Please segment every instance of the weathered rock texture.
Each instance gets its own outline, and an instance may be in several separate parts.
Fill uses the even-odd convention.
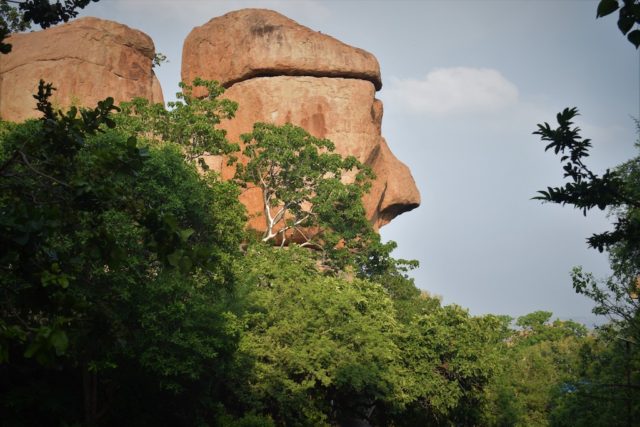
[[[227,88],[234,83],[255,77],[288,75],[293,76],[346,77],[371,81],[379,91],[382,86],[378,62],[373,55],[363,50],[349,46],[332,37],[312,30],[274,11],[254,9],[245,9],[212,19],[202,26],[194,28],[185,41],[183,51],[182,80],[188,82],[198,77],[216,80]]]
[[[32,94],[36,92],[39,80],[43,79],[56,87],[52,101],[56,106],[65,107],[72,105],[94,107],[98,101],[110,96],[118,103],[138,96],[147,98],[154,102],[164,102],[160,85],[152,69],[152,63],[155,52],[154,44],[148,35],[118,23],[95,18],[82,18],[42,31],[12,35],[7,41],[13,45],[11,53],[0,58],[0,117],[5,120],[20,121],[38,116]]]
[[[394,156],[381,135],[382,103],[374,97],[381,84],[378,61],[372,55],[362,50],[346,45],[331,37],[312,31],[273,11],[254,9],[246,9],[215,18],[204,25],[194,29],[185,41],[183,52],[182,79],[188,82],[197,76],[222,82],[228,89],[224,96],[240,103],[236,118],[222,123],[231,141],[237,141],[242,133],[250,132],[254,123],[258,121],[279,124],[290,123],[303,127],[314,136],[333,140],[337,152],[344,155],[353,155],[362,162],[371,166],[377,177],[370,192],[363,200],[369,218],[376,227],[384,225],[400,214],[417,207],[420,202],[420,196],[409,169]],[[262,212],[262,197],[258,188],[250,188],[240,197],[251,215]],[[220,159],[211,157],[207,160],[212,168],[221,171],[223,178],[230,178],[234,172]],[[254,215],[249,226],[258,229],[264,228],[264,219]]]

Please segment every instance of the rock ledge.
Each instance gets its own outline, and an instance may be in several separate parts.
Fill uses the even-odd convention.
[[[371,81],[378,91],[382,86],[378,61],[373,55],[361,49],[350,46],[330,36],[312,30],[274,11],[263,9],[243,9],[212,19],[204,25],[194,28],[185,40],[183,51],[182,81],[189,82],[195,78],[207,75],[209,79],[216,80],[226,87],[242,81],[257,77],[280,76],[302,76],[351,78]]]

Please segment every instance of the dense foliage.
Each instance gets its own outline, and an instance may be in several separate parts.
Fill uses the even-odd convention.
[[[545,410],[546,421],[556,425],[633,425],[640,415],[638,401],[640,394],[640,304],[638,299],[640,291],[640,155],[613,169],[608,169],[601,175],[594,172],[586,163],[592,141],[581,137],[580,130],[573,122],[579,111],[575,108],[567,109],[557,114],[558,127],[554,128],[547,123],[539,124],[536,132],[547,145],[545,150],[553,149],[563,163],[564,177],[570,181],[559,187],[549,187],[534,198],[547,202],[572,206],[581,210],[585,216],[592,209],[608,210],[609,217],[613,219],[613,229],[593,235],[587,239],[588,246],[609,254],[612,275],[601,280],[577,266],[572,270],[573,288],[594,301],[594,314],[609,316],[610,323],[601,326],[593,338],[581,343],[579,348],[569,348],[567,352],[556,346],[555,355],[566,353],[566,367],[557,373],[567,373],[550,409]],[[619,28],[637,48],[640,44],[640,30],[628,31],[640,21],[640,4],[635,0],[625,0],[620,12]],[[598,7],[598,17],[607,15],[620,8],[617,0],[602,0]],[[636,126],[640,136],[640,123],[636,118]],[[640,139],[635,146],[640,147]]]
[[[587,239],[589,247],[609,253],[612,276],[601,280],[577,266],[573,270],[572,275],[574,290],[594,300],[594,313],[608,316],[612,322],[603,326],[594,337],[577,343],[572,339],[552,346],[553,354],[564,358],[564,368],[553,370],[560,382],[547,383],[552,373],[539,378],[556,390],[552,401],[546,402],[552,410],[538,411],[551,425],[633,425],[633,420],[638,419],[640,408],[637,402],[640,395],[640,324],[638,296],[640,285],[640,157],[636,157],[611,170],[599,175],[591,170],[584,161],[589,155],[591,140],[580,137],[580,129],[572,123],[578,112],[576,108],[566,109],[557,115],[558,127],[553,129],[548,123],[540,124],[536,133],[547,143],[546,150],[552,149],[561,156],[565,178],[570,179],[563,187],[548,188],[535,198],[543,201],[576,207],[585,214],[592,209],[608,210],[614,221],[613,230],[595,234]],[[640,123],[636,121],[640,133]]]
[[[396,246],[371,239],[368,247],[347,246],[353,253],[348,269],[326,269],[325,254],[295,245],[273,247],[244,236],[244,210],[237,200],[238,187],[196,167],[190,138],[176,142],[139,125],[146,117],[143,108],[158,108],[136,101],[142,109],[120,113],[109,98],[92,110],[56,111],[48,101],[53,87],[41,84],[37,100],[43,119],[1,126],[0,206],[1,246],[0,363],[3,422],[8,425],[40,425],[56,419],[59,424],[109,425],[113,424],[242,425],[322,425],[363,419],[379,425],[474,423],[480,421],[484,390],[496,369],[501,320],[493,316],[473,317],[457,306],[444,307],[418,290],[406,273],[416,262],[392,259],[390,252]],[[206,104],[181,115],[158,113],[166,129],[178,129],[181,122],[196,123],[210,111]],[[348,222],[330,228],[338,243],[349,238]],[[358,199],[356,207],[354,224],[366,222]],[[229,144],[222,133],[211,133],[219,144]],[[327,204],[322,215],[329,215],[331,206],[339,214],[340,204]],[[330,174],[323,178],[335,188],[341,188]],[[342,165],[340,157],[329,157],[330,164]],[[307,134],[287,126],[283,131]],[[317,175],[318,186],[324,185],[322,173]]]
[[[438,426],[587,426],[632,425],[640,416],[640,362],[638,309],[640,156],[598,177],[584,162],[591,144],[572,123],[578,110],[569,108],[558,115],[559,128],[539,124],[537,133],[561,158],[568,184],[540,192],[539,200],[578,207],[586,214],[591,208],[611,209],[615,230],[591,236],[589,245],[610,254],[614,275],[603,283],[577,268],[574,273],[574,288],[595,300],[597,313],[612,315],[615,321],[591,332],[573,321],[551,321],[552,313],[539,311],[514,319],[496,315],[473,316],[457,305],[446,306],[416,287],[408,273],[418,262],[392,258],[395,242],[382,243],[366,219],[360,198],[373,174],[357,160],[333,154],[333,144],[292,125],[257,124],[242,140],[244,163],[238,163],[235,181],[224,182],[206,168],[205,155],[224,155],[232,164],[241,145],[228,140],[219,123],[233,118],[237,104],[219,97],[224,90],[216,83],[197,79],[167,107],[138,98],[117,108],[109,97],[92,109],[55,110],[49,101],[53,87],[42,82],[35,100],[43,118],[19,124],[0,122],[0,414],[2,426],[49,425],[319,426],[323,425]],[[8,28],[24,28],[29,20],[45,25],[69,18],[90,1],[27,1],[19,6],[36,12],[24,14],[0,0],[0,43]],[[241,186],[258,185],[264,193],[265,233],[261,240],[244,231],[246,212],[237,199]],[[620,28],[635,45],[638,1],[625,1],[620,11]],[[609,15],[620,7],[616,0],[601,0],[597,16]]]
[[[2,297],[0,304],[0,359],[3,424],[41,424],[50,418],[72,422],[83,412],[86,424],[133,414],[133,400],[118,393],[128,375],[142,382],[137,386],[149,393],[194,393],[202,384],[196,384],[205,373],[209,380],[220,372],[222,360],[235,348],[237,337],[233,317],[222,304],[233,286],[233,264],[242,238],[243,212],[234,186],[200,174],[192,165],[184,162],[181,149],[173,143],[145,147],[117,130],[108,112],[114,109],[111,99],[103,101],[95,110],[71,110],[63,115],[53,110],[48,101],[52,88],[41,84],[37,102],[44,118],[19,125],[8,125],[2,136],[0,176],[0,282]],[[149,410],[150,419],[163,415]],[[152,404],[146,397],[139,403]]]
[[[417,293],[410,300],[423,309],[409,320],[403,322],[394,307],[394,300],[383,286],[370,280],[358,279],[347,280],[324,274],[319,270],[313,253],[296,246],[281,249],[258,243],[249,249],[242,270],[240,286],[246,305],[242,320],[244,331],[237,356],[238,367],[232,390],[232,405],[239,414],[250,412],[268,417],[278,425],[325,425],[365,420],[377,425],[447,425],[453,421],[469,425],[479,421],[483,391],[496,368],[498,343],[502,337],[494,328],[501,322],[496,316],[474,317],[457,306],[441,307],[438,301]]]
[[[318,223],[335,237],[319,251],[291,242],[285,246],[244,234],[244,209],[238,202],[238,182],[224,182],[198,165],[198,159],[209,152],[232,153],[234,145],[215,126],[233,114],[234,104],[219,104],[216,83],[197,81],[215,95],[196,101],[189,89],[171,112],[138,99],[124,105],[124,113],[109,98],[91,110],[55,111],[48,101],[53,87],[42,83],[36,97],[43,119],[0,126],[0,257],[2,300],[0,304],[0,407],[5,425],[80,424],[87,425],[140,424],[268,426],[287,425],[342,425],[365,421],[373,425],[603,425],[628,422],[640,411],[631,392],[617,394],[609,390],[632,389],[638,380],[638,351],[628,329],[615,324],[593,335],[571,321],[550,321],[551,313],[538,312],[519,318],[514,326],[506,316],[472,316],[458,305],[446,306],[418,289],[407,273],[418,263],[392,258],[393,242],[383,244],[367,224],[359,197],[365,187],[356,179],[350,201],[319,200]],[[266,137],[277,147],[281,139],[300,142],[300,150],[259,146],[236,176],[236,181],[258,164],[274,165],[283,153],[307,159],[277,164],[271,185],[279,195],[275,207],[287,200],[314,202],[326,184],[335,192],[350,188],[335,178],[353,161],[318,149],[332,146],[289,124],[281,127],[259,124],[245,140],[247,146]],[[636,174],[633,161],[610,173],[626,185]],[[328,264],[327,254],[345,248],[348,262]],[[632,253],[622,240],[608,249]],[[353,220],[331,220],[331,211],[339,218],[345,208]],[[364,228],[358,245],[345,244]],[[201,132],[209,117],[211,129]]]
[[[217,155],[230,154],[239,150],[238,145],[230,143],[226,137],[226,131],[217,127],[222,121],[233,118],[237,109],[237,103],[220,97],[225,89],[214,81],[209,81],[196,78],[192,84],[180,83],[181,92],[176,93],[177,100],[168,102],[167,107],[160,103],[153,104],[143,98],[137,98],[121,104],[121,112],[115,118],[119,129],[123,132],[135,135],[139,138],[149,142],[171,142],[181,146],[186,160],[197,164],[205,170],[209,169],[204,160],[204,155]],[[200,97],[195,96],[194,90],[204,92]]]

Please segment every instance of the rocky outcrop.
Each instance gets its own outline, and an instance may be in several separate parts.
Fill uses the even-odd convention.
[[[382,103],[374,97],[381,84],[378,62],[371,54],[304,27],[273,11],[254,9],[248,9],[227,14],[193,30],[186,40],[183,51],[182,78],[189,83],[195,76],[219,81],[229,88],[224,96],[240,103],[235,119],[222,123],[231,141],[237,141],[242,133],[250,132],[254,123],[259,121],[278,124],[291,123],[302,127],[317,137],[328,138],[334,142],[337,152],[343,155],[352,155],[373,168],[376,178],[371,191],[363,200],[369,218],[376,227],[386,224],[396,216],[419,206],[420,196],[409,169],[394,156],[381,135]],[[262,209],[262,199],[259,188],[248,188],[241,197],[250,214],[259,214]],[[208,158],[211,168],[221,171],[224,178],[230,178],[234,171],[217,158]],[[264,228],[264,219],[252,215],[250,226],[257,229]]]
[[[13,45],[12,52],[0,58],[0,118],[13,121],[20,121],[38,116],[32,94],[36,92],[39,80],[43,79],[56,87],[52,101],[55,106],[66,107],[73,105],[92,107],[100,100],[110,96],[118,103],[136,97],[144,97],[156,102],[164,102],[160,85],[152,69],[152,63],[155,53],[153,41],[146,34],[115,22],[94,18],[82,18],[42,31],[12,35],[7,42]]]
[[[244,9],[215,18],[203,25],[193,29],[184,42],[182,65],[182,80],[189,83],[197,76],[217,81],[227,88],[235,83],[255,77],[274,76],[307,76],[352,78],[371,81],[378,91],[382,86],[378,61],[373,55],[363,50],[349,46],[332,37],[312,30],[274,11],[257,9]]]

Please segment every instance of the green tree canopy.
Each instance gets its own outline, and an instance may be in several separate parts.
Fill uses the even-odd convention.
[[[98,108],[57,113],[48,101],[53,87],[41,84],[37,100],[43,119],[7,126],[0,139],[0,313],[0,372],[4,380],[0,388],[3,422],[9,425],[50,424],[52,420],[71,423],[83,420],[86,425],[122,423],[192,423],[216,395],[212,384],[221,382],[223,360],[232,356],[238,337],[234,315],[228,312],[225,302],[235,283],[234,265],[243,236],[244,210],[237,200],[237,187],[200,174],[192,164],[185,163],[181,147],[168,142],[149,147],[118,131],[110,112],[115,109],[112,98],[99,103]],[[117,390],[139,388],[149,394],[142,400]],[[186,412],[179,406],[191,401]],[[206,398],[194,399],[201,392]]]
[[[241,405],[240,411],[255,411],[271,416],[278,425],[328,425],[342,418],[366,419],[375,405],[382,401],[391,406],[401,406],[406,399],[401,380],[406,375],[400,365],[401,352],[394,339],[399,332],[392,303],[381,286],[356,279],[350,282],[321,274],[311,253],[297,246],[281,249],[259,243],[250,248],[240,274],[247,292],[247,310],[243,318],[245,333],[242,338],[236,375],[241,375],[233,391]]]
[[[226,137],[226,131],[217,127],[222,121],[233,118],[237,109],[237,102],[220,98],[225,89],[216,82],[196,78],[191,85],[182,82],[178,85],[183,91],[176,93],[177,101],[167,102],[167,109],[162,103],[152,104],[145,98],[135,98],[130,102],[125,102],[120,105],[122,111],[116,117],[118,128],[123,132],[133,134],[148,142],[171,142],[183,147],[185,157],[188,161],[197,162],[203,170],[209,170],[204,160],[203,155],[228,155],[239,150],[238,145],[229,142]],[[192,90],[202,88],[207,92],[204,97],[196,97]]]
[[[593,337],[588,335],[584,326],[572,321],[550,321],[553,313],[545,311],[537,311],[517,318],[516,323],[519,329],[507,329],[506,340],[499,345],[500,353],[498,367],[486,390],[486,405],[483,411],[483,423],[487,425],[537,426],[556,425],[574,425],[570,422],[566,424],[553,424],[557,408],[563,405],[567,394],[572,392],[581,379],[579,368],[580,362],[579,353],[584,345],[588,345],[593,341]]]
[[[335,146],[331,141],[314,137],[302,128],[288,124],[281,126],[256,122],[251,133],[242,136],[244,147],[243,154],[248,160],[246,164],[238,164],[236,177],[241,184],[248,183],[258,186],[263,192],[263,205],[266,229],[262,241],[266,242],[277,238],[284,245],[288,232],[302,238],[302,247],[316,243],[304,228],[319,227],[322,238],[332,245],[338,244],[338,238],[349,238],[347,230],[352,229],[354,233],[363,227],[363,209],[359,199],[367,188],[367,181],[373,174],[352,156],[344,158],[338,154],[333,153]],[[343,183],[344,176],[352,170],[355,177],[352,184]],[[331,235],[336,229],[342,231],[338,237]]]

